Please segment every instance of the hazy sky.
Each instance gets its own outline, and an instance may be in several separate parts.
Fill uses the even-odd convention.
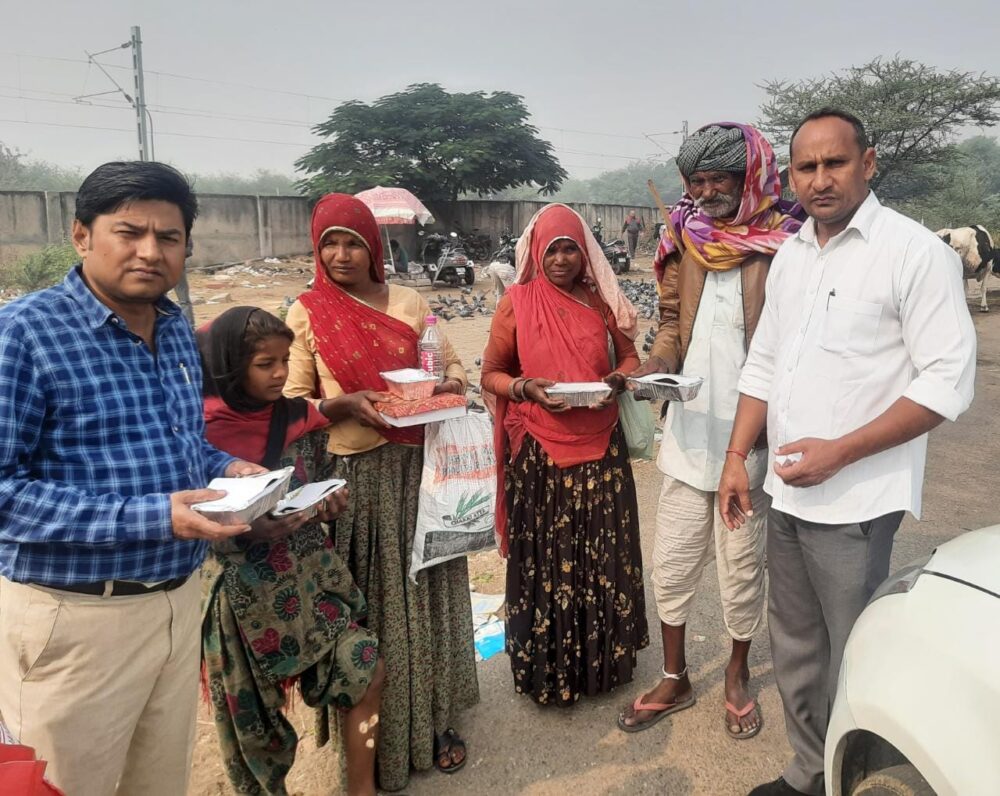
[[[137,157],[134,113],[119,94],[90,99],[91,107],[74,102],[76,96],[114,90],[114,86],[85,56],[127,42],[131,25],[141,25],[147,98],[153,116],[155,155],[190,172],[250,172],[260,167],[292,174],[292,162],[317,141],[309,130],[344,99],[371,100],[416,82],[440,82],[447,90],[507,90],[524,96],[534,121],[572,176],[585,177],[676,148],[683,119],[695,127],[714,120],[754,121],[764,93],[756,85],[767,79],[814,77],[895,52],[940,67],[1000,74],[1000,5],[995,0],[826,2],[674,2],[566,0],[432,0],[428,2],[309,0],[185,0],[178,2],[131,0],[0,0],[0,140],[37,158],[88,169],[109,159]],[[129,50],[116,50],[98,58],[127,91],[132,92]]]

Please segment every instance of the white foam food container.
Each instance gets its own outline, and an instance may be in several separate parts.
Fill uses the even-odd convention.
[[[438,380],[435,375],[416,368],[407,368],[385,372],[381,372],[380,376],[385,380],[389,392],[405,400],[417,400],[431,397]]]
[[[207,488],[227,492],[225,496],[217,500],[194,504],[191,508],[209,519],[224,525],[248,524],[272,510],[286,494],[293,471],[292,466],[256,475],[233,478],[216,478],[209,483]]]
[[[661,373],[655,373],[640,377],[628,379],[628,383],[635,386],[634,397],[642,399],[657,399],[682,402],[688,401],[696,397],[704,380],[703,377],[685,375]]]
[[[570,407],[588,407],[607,397],[612,392],[611,387],[603,382],[574,382],[570,383],[557,383],[545,389],[546,394],[551,398],[563,399]]]

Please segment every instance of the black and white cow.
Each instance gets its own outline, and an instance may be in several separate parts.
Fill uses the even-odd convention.
[[[977,280],[981,286],[981,312],[988,312],[987,297],[987,282],[990,271],[1000,277],[1000,250],[994,248],[993,240],[988,230],[981,225],[939,230],[935,233],[958,253],[962,261],[964,280]]]

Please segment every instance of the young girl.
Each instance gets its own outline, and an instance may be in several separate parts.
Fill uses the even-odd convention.
[[[206,680],[227,772],[237,793],[286,794],[284,779],[294,760],[298,736],[283,712],[289,686],[297,680],[305,703],[321,709],[320,743],[327,739],[327,706],[345,709],[344,740],[349,794],[374,794],[374,760],[383,671],[375,635],[356,624],[366,613],[365,601],[320,522],[299,515],[278,520],[262,516],[245,535],[214,545],[204,570],[206,596],[203,626],[203,654]],[[294,466],[293,486],[324,478],[326,437],[318,431],[330,422],[305,400],[282,397],[293,333],[279,319],[260,309],[236,306],[197,333],[203,360],[206,436],[215,447],[267,467]],[[346,505],[345,489],[338,491],[321,507],[318,520],[332,520]]]

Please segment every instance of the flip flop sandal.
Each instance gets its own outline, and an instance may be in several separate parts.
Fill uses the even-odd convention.
[[[434,767],[443,774],[452,774],[462,769],[466,763],[468,758],[466,745],[453,728],[448,728],[441,734],[435,736],[434,743]],[[460,747],[464,753],[460,762],[456,764],[452,761],[451,754],[452,748]],[[440,765],[442,758],[446,758],[451,765],[445,767]]]
[[[757,735],[763,727],[763,718],[758,705],[755,699],[751,699],[742,709],[738,709],[728,701],[724,704],[727,710],[737,716],[737,719],[741,719],[757,709],[760,720],[756,727],[748,731],[733,731],[727,716],[724,719],[724,724],[727,734],[735,740],[744,740],[749,739]]]
[[[661,703],[642,703],[642,695],[638,696],[632,706],[634,714],[641,710],[651,710],[658,711],[656,715],[644,722],[630,725],[626,723],[624,712],[618,715],[618,728],[627,733],[634,733],[646,730],[656,724],[668,715],[690,708],[695,704],[696,699],[693,693],[688,699],[665,704]]]

